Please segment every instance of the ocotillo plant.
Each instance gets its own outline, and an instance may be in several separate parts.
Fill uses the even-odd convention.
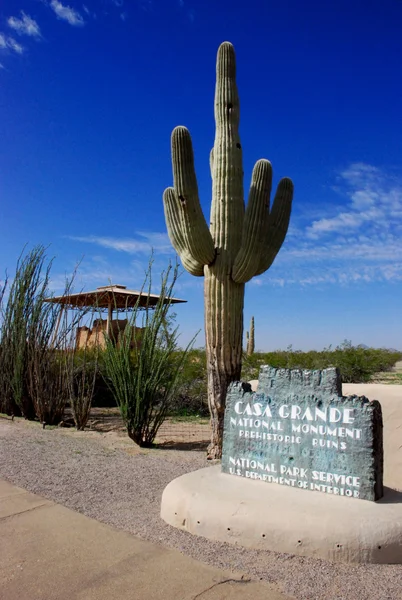
[[[264,272],[271,266],[285,238],[290,218],[293,185],[290,179],[284,178],[279,183],[271,211],[269,206],[272,180],[271,164],[265,158],[258,161],[253,170],[247,210],[244,206],[242,152],[238,130],[239,122],[239,102],[236,83],[235,51],[232,45],[226,41],[219,48],[217,58],[217,76],[215,96],[215,110],[216,132],[214,146],[209,157],[213,184],[210,223],[208,227],[200,205],[191,138],[186,127],[175,127],[171,140],[174,187],[166,189],[164,193],[165,215],[169,237],[184,266],[192,275],[205,277],[205,319],[209,406],[211,415],[212,435],[207,457],[213,459],[221,457],[224,412],[227,388],[230,382],[240,379],[242,354],[244,286],[251,278]]]
[[[254,353],[255,345],[255,328],[254,317],[251,317],[250,326],[250,330],[247,334],[247,355],[250,356]]]

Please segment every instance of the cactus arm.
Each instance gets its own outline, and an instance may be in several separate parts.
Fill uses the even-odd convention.
[[[180,228],[184,239],[185,247],[193,260],[204,265],[212,263],[215,257],[215,251],[214,244],[202,211],[199,200],[197,180],[195,175],[193,149],[190,135],[187,129],[183,127],[176,127],[172,134],[172,159],[174,187],[179,203]]]
[[[265,224],[264,238],[266,244],[263,243],[258,269],[255,273],[256,276],[265,272],[272,264],[284,241],[288,229],[291,212],[293,193],[293,182],[288,178],[283,178],[279,183],[275,196],[273,205]]]
[[[216,131],[213,155],[213,184],[210,226],[211,234],[220,257],[220,264],[222,272],[226,270],[230,272],[235,257],[240,247],[244,214],[242,152],[238,130],[240,107],[236,81],[236,68],[234,48],[229,42],[223,42],[218,51],[216,72],[217,76],[215,94],[215,113]]]
[[[269,161],[262,159],[256,162],[253,172],[248,202],[243,225],[242,244],[235,260],[232,272],[232,277],[235,282],[240,283],[244,283],[250,280],[254,275],[259,265],[263,240],[264,230],[264,226],[269,214],[269,209],[270,195],[272,184],[272,168]]]
[[[191,274],[197,276],[203,276],[204,272],[203,264],[196,261],[188,252],[180,225],[180,204],[173,188],[167,188],[164,193],[163,197],[165,220],[167,227],[169,238],[173,246],[180,258],[185,269]]]

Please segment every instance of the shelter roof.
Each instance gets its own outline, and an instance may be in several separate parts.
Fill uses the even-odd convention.
[[[100,309],[107,308],[111,305],[113,309],[118,309],[122,310],[133,309],[139,299],[139,308],[154,308],[159,300],[159,295],[146,293],[134,290],[127,289],[126,286],[115,284],[99,287],[92,291],[85,291],[68,295],[52,297],[45,299],[46,302],[58,303],[64,305],[69,308],[88,307],[92,306]],[[169,301],[173,304],[187,302],[186,300],[175,298],[166,298],[165,303]]]

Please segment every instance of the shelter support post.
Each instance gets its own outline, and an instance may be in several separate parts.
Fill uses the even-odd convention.
[[[106,329],[106,333],[109,338],[110,335],[110,331],[112,319],[112,313],[113,311],[112,302],[109,302],[108,307],[108,311]]]

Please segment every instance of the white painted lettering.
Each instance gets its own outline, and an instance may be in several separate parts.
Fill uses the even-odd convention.
[[[330,407],[329,412],[329,422],[334,423],[341,421],[342,417],[342,414],[340,410],[336,408],[332,407]]]
[[[291,419],[300,419],[301,409],[301,407],[296,405],[292,405],[291,410]]]
[[[241,414],[243,414],[242,408],[243,402],[241,401],[237,401],[234,407],[235,412],[240,415]]]
[[[351,408],[347,408],[345,409],[344,410],[343,423],[347,424],[351,424],[354,422],[355,418],[353,417],[354,411],[356,409]]]

